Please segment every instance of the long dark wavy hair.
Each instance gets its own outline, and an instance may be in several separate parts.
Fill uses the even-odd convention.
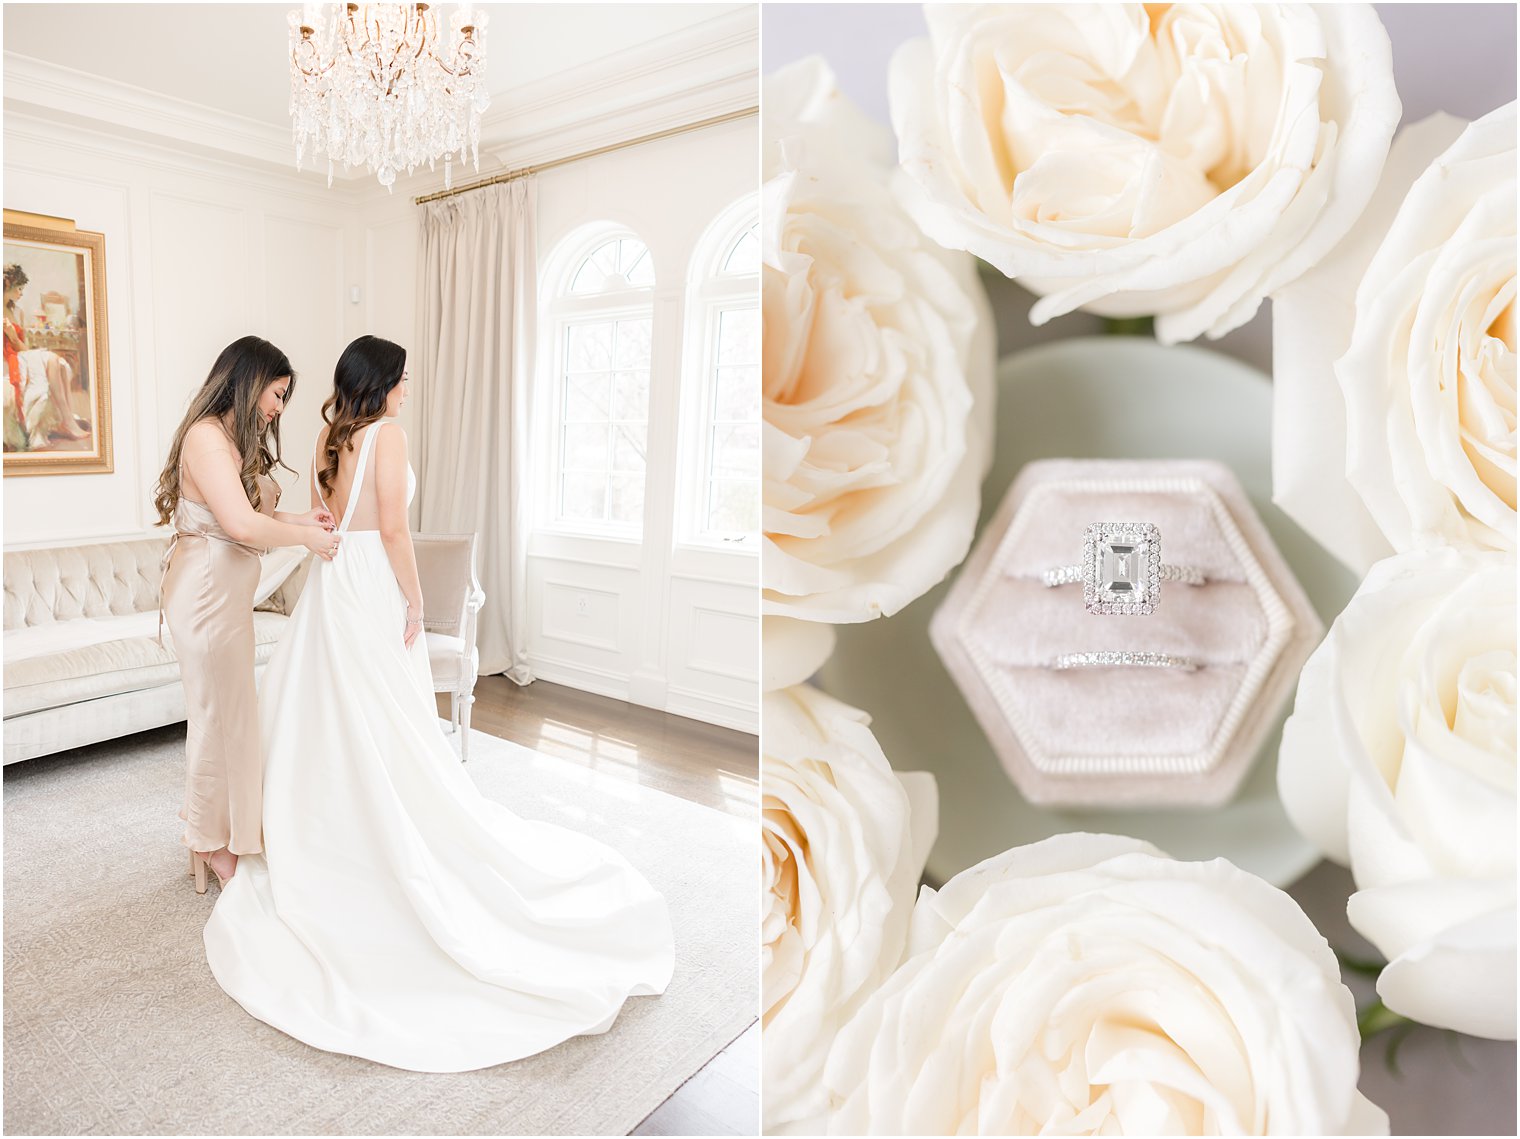
[[[296,375],[286,354],[267,340],[248,334],[222,349],[202,387],[198,390],[174,435],[165,465],[157,483],[155,501],[160,526],[169,524],[181,495],[180,466],[184,438],[191,425],[205,418],[217,418],[225,428],[229,415],[234,426],[231,437],[242,460],[241,481],[247,497],[256,511],[263,502],[258,476],[269,474],[277,465],[296,473],[281,457],[278,415],[267,423],[256,407],[267,386],[288,376],[290,381],[285,398],[287,407],[295,393]]]
[[[353,448],[352,437],[359,430],[383,416],[388,394],[402,378],[408,353],[401,346],[378,337],[366,334],[351,342],[345,349],[336,365],[333,393],[321,407],[322,418],[328,425],[320,468],[317,475],[324,498],[332,496],[341,452]]]

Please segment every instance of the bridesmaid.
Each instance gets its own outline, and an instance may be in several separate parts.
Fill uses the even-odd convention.
[[[254,664],[253,598],[260,575],[260,557],[270,547],[301,545],[330,561],[340,542],[332,515],[323,508],[296,515],[274,510],[281,489],[269,472],[281,464],[278,421],[294,389],[295,378],[288,358],[276,346],[256,336],[245,336],[223,349],[176,432],[154,496],[161,526],[172,522],[176,531],[164,555],[159,639],[166,620],[172,634],[187,701],[187,773],[183,841],[189,848],[198,892],[205,893],[208,866],[223,884],[235,873],[237,856],[262,851],[262,778]]]

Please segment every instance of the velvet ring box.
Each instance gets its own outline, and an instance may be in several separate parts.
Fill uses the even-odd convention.
[[[1054,806],[1218,805],[1233,796],[1325,630],[1231,471],[1217,462],[1197,460],[1127,461],[1045,460],[1024,466],[930,624],[931,639],[1009,775],[1029,801]],[[1048,588],[1043,571],[1082,562],[1084,533],[1089,523],[1153,523],[1159,530],[1162,562],[1202,570],[1203,585],[1163,580],[1154,613],[1088,613],[1081,582]],[[1131,666],[1055,669],[1052,663],[1065,653],[1152,652],[1193,659],[1197,670]]]

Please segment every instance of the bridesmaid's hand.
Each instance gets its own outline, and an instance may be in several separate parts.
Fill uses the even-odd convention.
[[[300,520],[299,524],[319,526],[330,531],[336,528],[336,519],[328,510],[321,508],[315,508],[305,514],[298,516]]]
[[[337,551],[343,536],[313,525],[305,538],[304,546],[325,560],[332,561]]]

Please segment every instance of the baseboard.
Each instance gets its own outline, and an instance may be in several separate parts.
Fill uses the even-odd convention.
[[[535,678],[624,701],[629,701],[628,677],[598,668],[529,652],[527,656],[527,663]]]
[[[634,678],[596,667],[530,652],[527,656],[528,665],[536,678],[680,716],[756,735],[759,731],[759,711],[757,707],[669,685],[661,704],[637,697],[650,695],[651,686],[634,684]]]
[[[752,706],[674,686],[669,689],[665,710],[670,713],[755,735],[759,734],[759,708]]]

